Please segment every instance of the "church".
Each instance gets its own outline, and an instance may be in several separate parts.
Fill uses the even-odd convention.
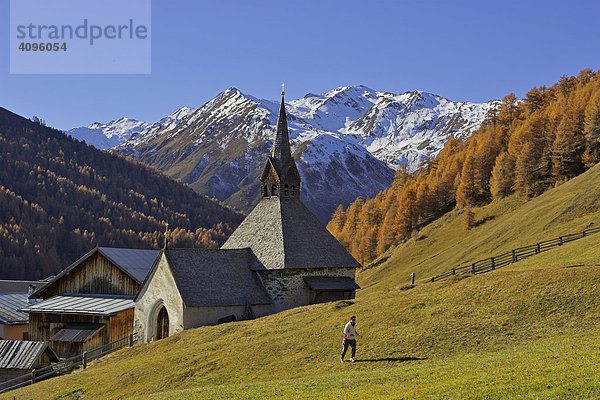
[[[219,250],[171,249],[166,246],[158,255],[135,298],[134,328],[143,342],[157,340],[189,328],[258,317],[309,304],[354,298],[358,286],[355,281],[355,271],[360,265],[301,201],[301,179],[291,152],[283,91],[275,139],[260,179],[261,200]]]

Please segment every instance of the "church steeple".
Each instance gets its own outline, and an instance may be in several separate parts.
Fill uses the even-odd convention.
[[[284,166],[291,160],[291,153],[285,108],[283,85],[282,83],[281,101],[277,124],[277,131],[271,152],[271,156],[276,160],[280,167]]]
[[[271,151],[260,179],[261,185],[261,193],[263,197],[300,198],[300,176],[293,157],[292,158],[285,108],[283,85],[282,84],[281,101],[277,124],[277,130]]]

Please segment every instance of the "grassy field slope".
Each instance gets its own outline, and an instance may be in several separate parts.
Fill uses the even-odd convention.
[[[358,274],[362,288],[355,301],[312,305],[255,320],[189,330],[156,343],[134,346],[96,362],[87,370],[45,381],[4,395],[5,399],[121,399],[298,398],[307,399],[359,397],[373,399],[408,398],[532,398],[600,398],[600,387],[597,366],[600,360],[597,331],[600,320],[600,233],[590,236],[493,272],[475,276],[463,275],[447,281],[406,286],[411,271],[424,278],[459,264],[565,233],[583,230],[591,222],[600,223],[600,166],[526,204],[512,198],[476,210],[478,219],[488,219],[470,232],[460,229],[460,216],[454,211],[421,231],[417,238],[392,249],[387,260]],[[343,325],[352,313],[358,316],[360,362],[340,364],[338,355]]]
[[[390,250],[371,265],[375,266],[360,275],[361,283],[374,284],[385,286],[398,282],[408,282],[411,272],[415,272],[418,280],[424,281],[435,275],[465,263],[469,263],[517,248],[570,233],[580,232],[587,228],[600,225],[600,164],[594,168],[556,188],[526,203],[513,196],[492,203],[484,207],[473,209],[477,226],[469,231],[462,230],[462,217],[457,210],[452,211],[424,228],[412,239]]]

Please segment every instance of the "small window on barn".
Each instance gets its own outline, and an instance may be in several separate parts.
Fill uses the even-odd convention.
[[[271,188],[271,196],[277,196],[277,185],[275,184],[273,184]]]

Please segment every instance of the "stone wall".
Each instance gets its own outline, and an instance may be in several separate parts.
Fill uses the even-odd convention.
[[[310,304],[310,290],[303,278],[305,276],[341,276],[355,278],[355,268],[309,268],[305,269],[294,269],[257,271],[268,293],[271,297],[274,304],[275,312]]]
[[[310,290],[303,278],[305,276],[339,276],[355,278],[355,268],[324,268],[322,269],[285,269],[286,273],[284,279],[285,292],[284,309],[289,309],[310,304]]]
[[[148,279],[138,295],[135,303],[134,324],[134,329],[139,335],[141,342],[151,342],[154,338],[156,327],[156,320],[158,313],[163,306],[166,308],[169,320],[169,336],[184,330],[184,311],[183,302],[169,268],[165,255],[163,254],[153,275]]]
[[[284,296],[285,298],[284,280],[285,270],[281,269],[279,270],[265,270],[257,271],[262,283],[271,299],[273,302],[273,312],[279,312],[284,310]]]

